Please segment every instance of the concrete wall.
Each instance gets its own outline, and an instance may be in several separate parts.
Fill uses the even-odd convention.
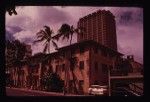
[[[107,56],[102,55],[100,48],[96,54],[94,51],[94,46],[87,46],[85,47],[84,48],[84,52],[80,52],[80,48],[73,50],[73,57],[76,57],[77,59],[77,64],[76,64],[74,69],[73,72],[77,80],[75,81],[78,91],[82,91],[80,90],[79,89],[79,85],[80,81],[83,81],[83,91],[85,94],[88,93],[88,88],[96,81],[98,81],[98,84],[102,85],[105,84],[106,86],[108,78],[108,73],[103,73],[102,68],[102,64],[106,64],[107,66],[106,72],[107,71],[109,66],[110,66],[114,67],[115,57],[111,58],[107,54]],[[30,70],[39,68],[38,69],[37,73],[33,72],[32,73],[32,79],[30,80],[35,80],[35,78],[37,82],[34,86],[39,89],[42,85],[40,84],[41,78],[44,73],[44,65],[46,69],[45,72],[47,72],[51,65],[52,67],[53,72],[56,72],[56,66],[58,66],[57,72],[62,80],[66,79],[65,78],[65,71],[62,71],[62,65],[65,64],[65,68],[69,69],[68,72],[69,73],[67,78],[69,79],[67,80],[73,80],[72,71],[70,70],[69,51],[70,50],[65,50],[65,57],[63,57],[59,58],[62,53],[57,54],[54,58],[54,56],[51,57],[51,61],[47,61],[51,63],[38,63],[39,65],[38,67],[32,68],[31,68],[27,65],[22,66],[21,70],[24,72],[24,75],[21,75],[20,77],[22,81],[23,84],[22,87],[27,87],[27,85],[26,81],[28,81],[27,78],[31,73],[29,75],[29,71],[32,71]],[[18,74],[15,72],[13,72],[13,79],[16,81],[18,81]],[[84,68],[82,69],[79,68],[80,64],[79,66],[80,61],[84,61]],[[99,63],[98,64],[98,71],[95,71],[95,62]],[[16,70],[18,70],[17,67]]]
[[[77,61],[78,60],[76,65],[73,71],[76,78],[77,78],[76,83],[77,88],[79,88],[79,81],[83,80],[84,84],[83,85],[83,89],[84,93],[87,93],[88,92],[89,84],[89,51],[86,47],[85,50],[83,53],[80,53],[80,49],[76,49],[74,52],[73,57],[77,57]],[[59,59],[56,57],[57,58],[52,58],[51,64],[54,72],[56,72],[56,66],[59,65],[57,73],[58,73],[63,81],[65,78],[65,71],[62,71],[62,64],[65,64],[65,68],[68,68],[69,69],[68,80],[73,80],[72,71],[71,73],[70,67],[70,63],[68,59],[69,57],[69,51],[64,55],[66,55],[65,58]],[[84,61],[84,69],[79,69],[79,63],[80,61]]]
[[[115,56],[112,58],[111,59],[107,52],[105,51],[107,54],[106,56],[102,55],[101,50],[103,49],[98,49],[98,51],[96,54],[94,51],[95,48],[93,47],[95,46],[91,47],[90,60],[91,63],[90,68],[91,75],[89,76],[91,76],[90,79],[90,85],[91,85],[95,84],[95,81],[99,82],[96,84],[102,85],[107,85],[108,81],[108,68],[109,70],[110,66],[113,68],[114,68],[114,63],[116,58],[115,57]],[[105,74],[102,70],[102,64],[108,65],[107,66],[106,71],[107,71]],[[96,61],[98,65],[98,69],[96,72],[95,65]]]

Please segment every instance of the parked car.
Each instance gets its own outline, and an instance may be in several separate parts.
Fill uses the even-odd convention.
[[[91,95],[107,95],[108,94],[108,90],[107,86],[95,85],[90,85],[92,86],[88,89],[88,93]]]

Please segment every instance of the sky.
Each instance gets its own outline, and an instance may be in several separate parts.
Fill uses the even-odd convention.
[[[73,27],[77,27],[77,23],[79,19],[85,16],[98,10],[108,10],[113,13],[114,17],[115,15],[116,25],[117,41],[118,51],[126,55],[134,55],[135,60],[141,63],[143,63],[143,8],[131,7],[102,7],[82,6],[64,6],[66,7],[58,6],[17,6],[16,10],[18,14],[10,16],[6,11],[6,19],[5,23],[6,29],[6,39],[13,40],[17,39],[21,41],[31,45],[32,47],[32,55],[39,52],[42,52],[44,47],[43,43],[39,43],[33,44],[33,41],[36,40],[36,33],[42,29],[44,25],[50,26],[51,30],[52,28],[55,34],[56,34],[58,30],[64,22],[65,23],[75,26]],[[68,45],[70,43],[66,40],[62,41],[61,39],[59,42],[58,40],[58,47],[60,47]],[[73,38],[73,43],[77,43],[77,38],[75,34]],[[51,48],[51,52],[53,52],[55,48]]]

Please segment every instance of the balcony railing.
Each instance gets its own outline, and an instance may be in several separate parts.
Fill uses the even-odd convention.
[[[110,75],[113,76],[121,76],[128,75],[128,72],[124,70],[120,69],[114,69],[110,71]]]

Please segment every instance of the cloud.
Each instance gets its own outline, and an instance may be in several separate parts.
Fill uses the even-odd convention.
[[[140,9],[133,10],[135,9],[131,10],[133,9],[126,11],[124,11],[118,14],[118,20],[117,21],[118,25],[122,25],[131,26],[137,24],[143,24],[143,11]]]
[[[5,38],[6,38],[6,42],[7,40],[12,41],[16,39],[14,38],[12,33],[6,30],[5,34],[6,33]]]
[[[117,23],[117,37],[118,41],[117,41],[120,46],[121,47],[122,47],[121,51],[119,48],[118,50],[123,53],[127,55],[134,55],[136,61],[143,63],[143,10],[142,10],[138,8],[136,9],[129,9],[125,11],[119,13],[117,17],[118,17],[117,20],[118,20]]]
[[[14,38],[20,40],[22,42],[28,43],[32,43],[35,37],[35,36],[32,31],[27,30],[23,30],[19,32],[18,32],[13,35]]]
[[[6,26],[6,33],[5,37],[6,35],[6,40],[11,40],[9,41],[15,40],[15,37],[12,35],[14,34],[23,30],[24,29],[19,28],[21,27],[15,26]]]
[[[6,13],[6,25],[7,33],[12,34],[15,39],[19,39],[24,42],[32,44],[33,53],[38,52],[38,51],[42,53],[43,47],[42,43],[36,44],[34,44],[30,43],[36,39],[36,32],[37,32],[42,29],[44,25],[47,25],[51,27],[56,34],[58,29],[63,23],[67,23],[76,27],[79,19],[80,18],[87,15],[100,9],[110,10],[115,16],[116,22],[117,39],[118,45],[118,51],[125,54],[131,54],[135,55],[135,59],[138,61],[142,62],[143,58],[143,10],[142,8],[130,7],[95,7],[87,6],[89,7],[70,6],[66,6],[63,8],[59,6],[49,6],[51,7],[45,6],[18,6],[16,10],[18,14],[18,15],[14,16],[10,16]],[[58,44],[59,47],[65,46],[69,44],[70,43],[66,40],[64,41],[59,41]],[[72,44],[73,42],[74,44],[77,40],[75,35],[74,35]],[[16,28],[11,28],[14,27],[18,27],[22,29],[17,31],[16,32]],[[15,30],[13,32],[9,30],[10,28]],[[52,48],[52,51],[54,51],[54,48]]]

